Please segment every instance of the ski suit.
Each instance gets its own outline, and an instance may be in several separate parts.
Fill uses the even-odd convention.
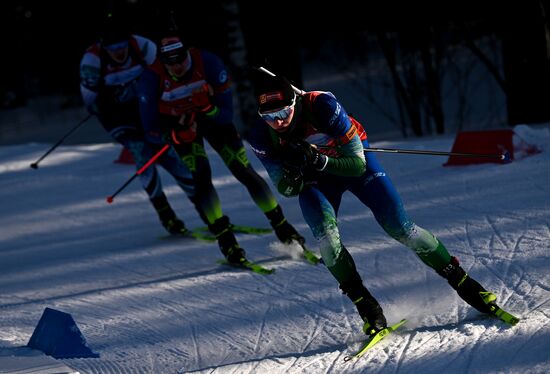
[[[80,63],[80,88],[84,103],[90,112],[97,116],[101,124],[111,137],[130,151],[134,159],[137,171],[146,164],[161,148],[158,144],[148,142],[145,138],[139,114],[137,95],[137,88],[139,79],[147,65],[153,63],[156,57],[156,45],[149,39],[136,35],[131,35],[128,40],[129,50],[127,59],[124,63],[118,64],[109,57],[102,47],[101,42],[96,42],[87,49]],[[156,161],[171,174],[191,200],[195,192],[191,174],[187,167],[182,163],[174,150],[171,148]],[[151,165],[139,175],[143,187],[157,210],[161,209],[166,200],[159,175],[155,165]]]
[[[406,213],[399,195],[389,177],[372,152],[365,153],[363,149],[369,147],[366,133],[361,124],[347,114],[345,110],[330,92],[313,91],[297,97],[294,116],[288,131],[283,135],[276,132],[262,119],[258,116],[258,123],[252,127],[249,140],[253,151],[262,163],[279,192],[288,197],[297,195],[303,216],[314,236],[319,242],[321,255],[326,266],[341,285],[359,278],[352,257],[342,243],[337,223],[337,216],[343,193],[349,191],[371,210],[376,220],[388,235],[415,251],[422,261],[437,271],[442,270],[450,261],[451,257],[441,242],[432,234],[414,223]],[[285,180],[283,163],[285,148],[292,139],[301,139],[316,146],[320,153],[329,156],[329,162],[323,171],[308,170],[303,176],[303,180],[297,185],[289,185]]]
[[[210,52],[189,47],[191,67],[180,79],[170,75],[160,60],[156,62],[144,72],[139,87],[141,117],[147,137],[153,142],[160,143],[173,142],[170,138],[170,133],[182,127],[180,121],[183,115],[193,117],[192,135],[189,141],[182,141],[174,146],[179,155],[189,168],[196,183],[197,199],[202,205],[210,225],[223,216],[219,199],[212,183],[212,174],[204,143],[204,138],[220,156],[233,175],[246,187],[253,200],[263,213],[267,213],[277,208],[278,204],[268,185],[256,172],[250,164],[241,138],[232,121],[233,109],[231,82],[226,69],[220,58]],[[194,104],[197,100],[211,103],[215,108],[212,113],[205,114]]]

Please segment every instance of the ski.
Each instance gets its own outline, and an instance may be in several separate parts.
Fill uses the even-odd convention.
[[[272,274],[276,269],[271,269],[263,267],[263,266],[251,261],[247,260],[243,262],[238,264],[229,262],[225,259],[223,259],[216,262],[221,265],[230,266],[239,269],[249,270],[255,273],[265,275]]]
[[[344,357],[344,361],[348,361],[354,359],[356,359],[362,356],[370,349],[379,342],[405,323],[406,323],[406,319],[402,319],[402,320],[395,324],[391,326],[386,327],[375,334],[368,340],[354,353],[350,355]]]
[[[520,319],[509,313],[501,308],[495,304],[491,306],[492,312],[492,316],[493,316],[508,324],[512,326],[515,326],[520,320]]]
[[[515,326],[519,322],[519,318],[516,317],[504,310],[499,307],[495,302],[497,298],[493,293],[485,291],[486,292],[480,292],[480,296],[483,298],[484,302],[489,305],[491,310],[490,315],[491,315],[512,326]]]
[[[269,228],[243,225],[239,225],[231,224],[230,228],[234,233],[253,234],[268,234],[273,232],[273,229]],[[198,231],[209,231],[209,228],[206,226],[202,226],[204,227],[199,227],[193,230]]]
[[[322,259],[315,254],[315,253],[305,246],[305,244],[298,242],[302,249],[303,250],[301,254],[304,259],[308,262],[314,265],[318,265],[319,263],[323,263]]]
[[[207,226],[202,226],[191,229],[188,229],[183,233],[172,234],[160,237],[161,239],[176,238],[193,238],[198,240],[210,242],[214,242],[217,240],[214,234],[212,234]],[[259,235],[271,233],[274,231],[270,228],[260,227],[241,225],[235,225],[231,224],[231,230],[235,233],[250,234],[255,235],[255,234]]]
[[[184,233],[180,233],[164,235],[159,237],[161,239],[179,239],[183,238],[192,239],[209,242],[215,242],[217,239],[213,234],[205,232],[200,231],[187,229]]]

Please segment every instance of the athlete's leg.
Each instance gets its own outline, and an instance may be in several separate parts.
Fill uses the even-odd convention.
[[[487,297],[489,293],[476,281],[469,276],[460,266],[457,259],[451,256],[441,241],[428,231],[417,225],[411,220],[405,211],[401,199],[389,177],[385,173],[376,160],[373,154],[369,154],[367,158],[367,164],[370,171],[362,180],[360,184],[355,185],[351,191],[365,204],[371,209],[378,223],[389,235],[414,251],[425,264],[432,268],[449,282],[463,300],[481,312],[490,313],[493,300]]]
[[[338,282],[342,290],[356,306],[359,313],[365,324],[365,330],[369,335],[387,326],[382,309],[376,300],[363,284],[352,257],[341,241],[334,207],[324,194],[316,187],[307,187],[299,194],[299,200],[303,215],[314,236],[319,242],[321,255],[325,264],[331,273]],[[330,194],[337,206],[340,200],[342,191],[332,190]],[[326,186],[325,190],[330,190],[331,186]]]
[[[228,168],[238,181],[244,185],[252,199],[261,211],[263,212],[273,228],[278,239],[284,243],[290,243],[295,240],[304,244],[305,240],[287,220],[283,213],[282,209],[265,180],[254,170],[249,161],[242,141],[238,133],[233,124],[217,125],[215,131],[205,131],[205,137],[211,145],[219,154]]]

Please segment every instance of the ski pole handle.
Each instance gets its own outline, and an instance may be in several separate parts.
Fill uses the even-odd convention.
[[[89,120],[92,116],[92,114],[90,114],[82,120],[75,126],[71,129],[53,146],[42,156],[36,161],[35,162],[30,164],[30,167],[34,169],[38,169],[38,163],[42,160],[47,156],[55,149],[71,134],[82,125]]]
[[[138,176],[141,174],[152,164],[163,154],[170,148],[170,144],[165,144],[162,149],[155,154],[147,163],[138,170],[114,193],[106,198],[106,199],[109,204],[113,202],[115,196],[119,194],[123,190]]]

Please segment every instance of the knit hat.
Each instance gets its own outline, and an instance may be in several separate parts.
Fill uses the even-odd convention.
[[[286,78],[279,76],[274,77],[262,72],[256,74],[254,81],[254,87],[255,95],[259,108],[259,112],[264,112],[285,107],[293,104],[296,96],[291,84]]]

